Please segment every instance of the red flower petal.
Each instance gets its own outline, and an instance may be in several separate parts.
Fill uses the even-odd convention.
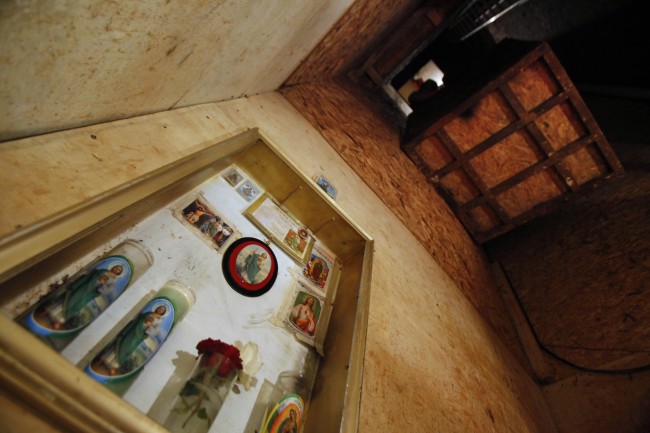
[[[217,365],[218,359],[219,357],[213,355],[221,354],[225,357],[219,368],[218,374],[221,376],[226,376],[234,368],[243,369],[242,361],[240,357],[239,349],[234,346],[224,343],[219,340],[214,340],[210,338],[199,341],[196,347],[199,355],[204,355],[203,359],[201,362],[202,365],[208,367],[213,367]]]
[[[236,367],[235,365],[230,358],[226,357],[222,359],[222,361],[217,372],[218,375],[224,377],[228,376],[232,370]]]

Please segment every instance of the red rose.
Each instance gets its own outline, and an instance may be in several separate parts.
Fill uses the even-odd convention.
[[[243,369],[242,361],[240,357],[239,349],[234,346],[224,343],[219,340],[215,340],[208,338],[199,342],[196,347],[199,355],[204,355],[201,364],[206,367],[214,367],[219,366],[217,374],[223,377],[227,376],[234,368]]]

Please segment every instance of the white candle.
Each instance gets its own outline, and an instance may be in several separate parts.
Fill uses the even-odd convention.
[[[166,340],[173,328],[187,313],[195,301],[195,295],[189,287],[177,281],[168,281],[96,356],[86,366],[84,370],[90,377],[105,385],[118,395],[123,395],[128,389],[144,367],[152,358]]]
[[[22,318],[22,324],[33,333],[57,350],[62,350],[67,344],[104,311],[153,264],[153,256],[147,247],[135,240],[126,240],[105,254],[89,264],[44,298]]]

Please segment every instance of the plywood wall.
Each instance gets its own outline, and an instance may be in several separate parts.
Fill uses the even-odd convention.
[[[378,50],[383,38],[388,36],[421,4],[421,0],[399,0],[388,2],[380,0],[357,0],[286,81],[285,85],[291,85],[322,80],[344,75],[354,67],[359,66],[373,51]]]
[[[336,149],[279,94],[274,93],[213,104],[198,106],[0,144],[0,161],[13,169],[0,171],[0,186],[3,190],[16,189],[19,194],[0,197],[1,207],[14,211],[0,215],[4,235],[17,232],[16,215],[29,216],[24,224],[28,226],[110,188],[206,146],[243,128],[258,127],[309,175],[323,174],[338,187],[338,204],[375,239],[375,261],[373,267],[367,343],[365,357],[359,432],[408,431],[412,433],[486,431],[521,433],[546,433],[556,431],[540,390],[521,367],[498,335],[466,298],[464,292],[439,266],[442,257],[434,258],[374,191],[357,175],[347,161],[364,160],[363,153],[370,150],[341,135]],[[455,229],[422,220],[422,229],[444,232]],[[470,275],[475,269],[469,256],[457,259]],[[377,139],[387,131],[368,127],[364,132]],[[82,167],[71,186],[66,170]],[[399,160],[394,149],[382,148],[389,161]],[[391,190],[391,176],[386,175],[382,185]],[[96,176],[111,169],[112,176]],[[408,200],[408,196],[394,196],[394,200]],[[29,172],[39,172],[41,176],[30,176]],[[388,167],[388,175],[397,169]],[[36,199],[33,191],[42,191]],[[451,253],[441,250],[441,256]]]
[[[116,2],[109,0],[18,1],[8,0],[0,3],[0,140],[101,122],[206,102],[225,100],[276,89],[351,5],[353,0],[288,0],[264,3],[252,0]]]
[[[473,242],[461,224],[440,196],[400,148],[400,135],[397,125],[387,120],[377,106],[348,80],[341,80],[287,87],[281,91],[285,96],[322,134],[344,159],[362,178],[423,245],[489,323],[495,328],[502,339],[507,342],[524,365],[528,364],[521,350],[512,325],[498,294],[483,251]]]
[[[487,245],[492,257],[500,261],[542,344],[563,359],[574,365],[591,369],[631,369],[650,365],[648,346],[650,339],[650,224],[650,148],[647,143],[635,144],[612,143],[626,171],[624,175],[606,186],[544,218],[532,222]],[[644,432],[650,428],[650,373],[648,369],[631,374],[591,374],[547,355],[546,362],[556,370],[555,383],[545,386],[545,393],[552,408],[560,431],[573,433]]]

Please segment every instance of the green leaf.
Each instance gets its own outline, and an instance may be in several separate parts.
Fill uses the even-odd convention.
[[[207,412],[205,408],[201,408],[197,413],[198,418],[203,419],[208,419],[208,417]]]

